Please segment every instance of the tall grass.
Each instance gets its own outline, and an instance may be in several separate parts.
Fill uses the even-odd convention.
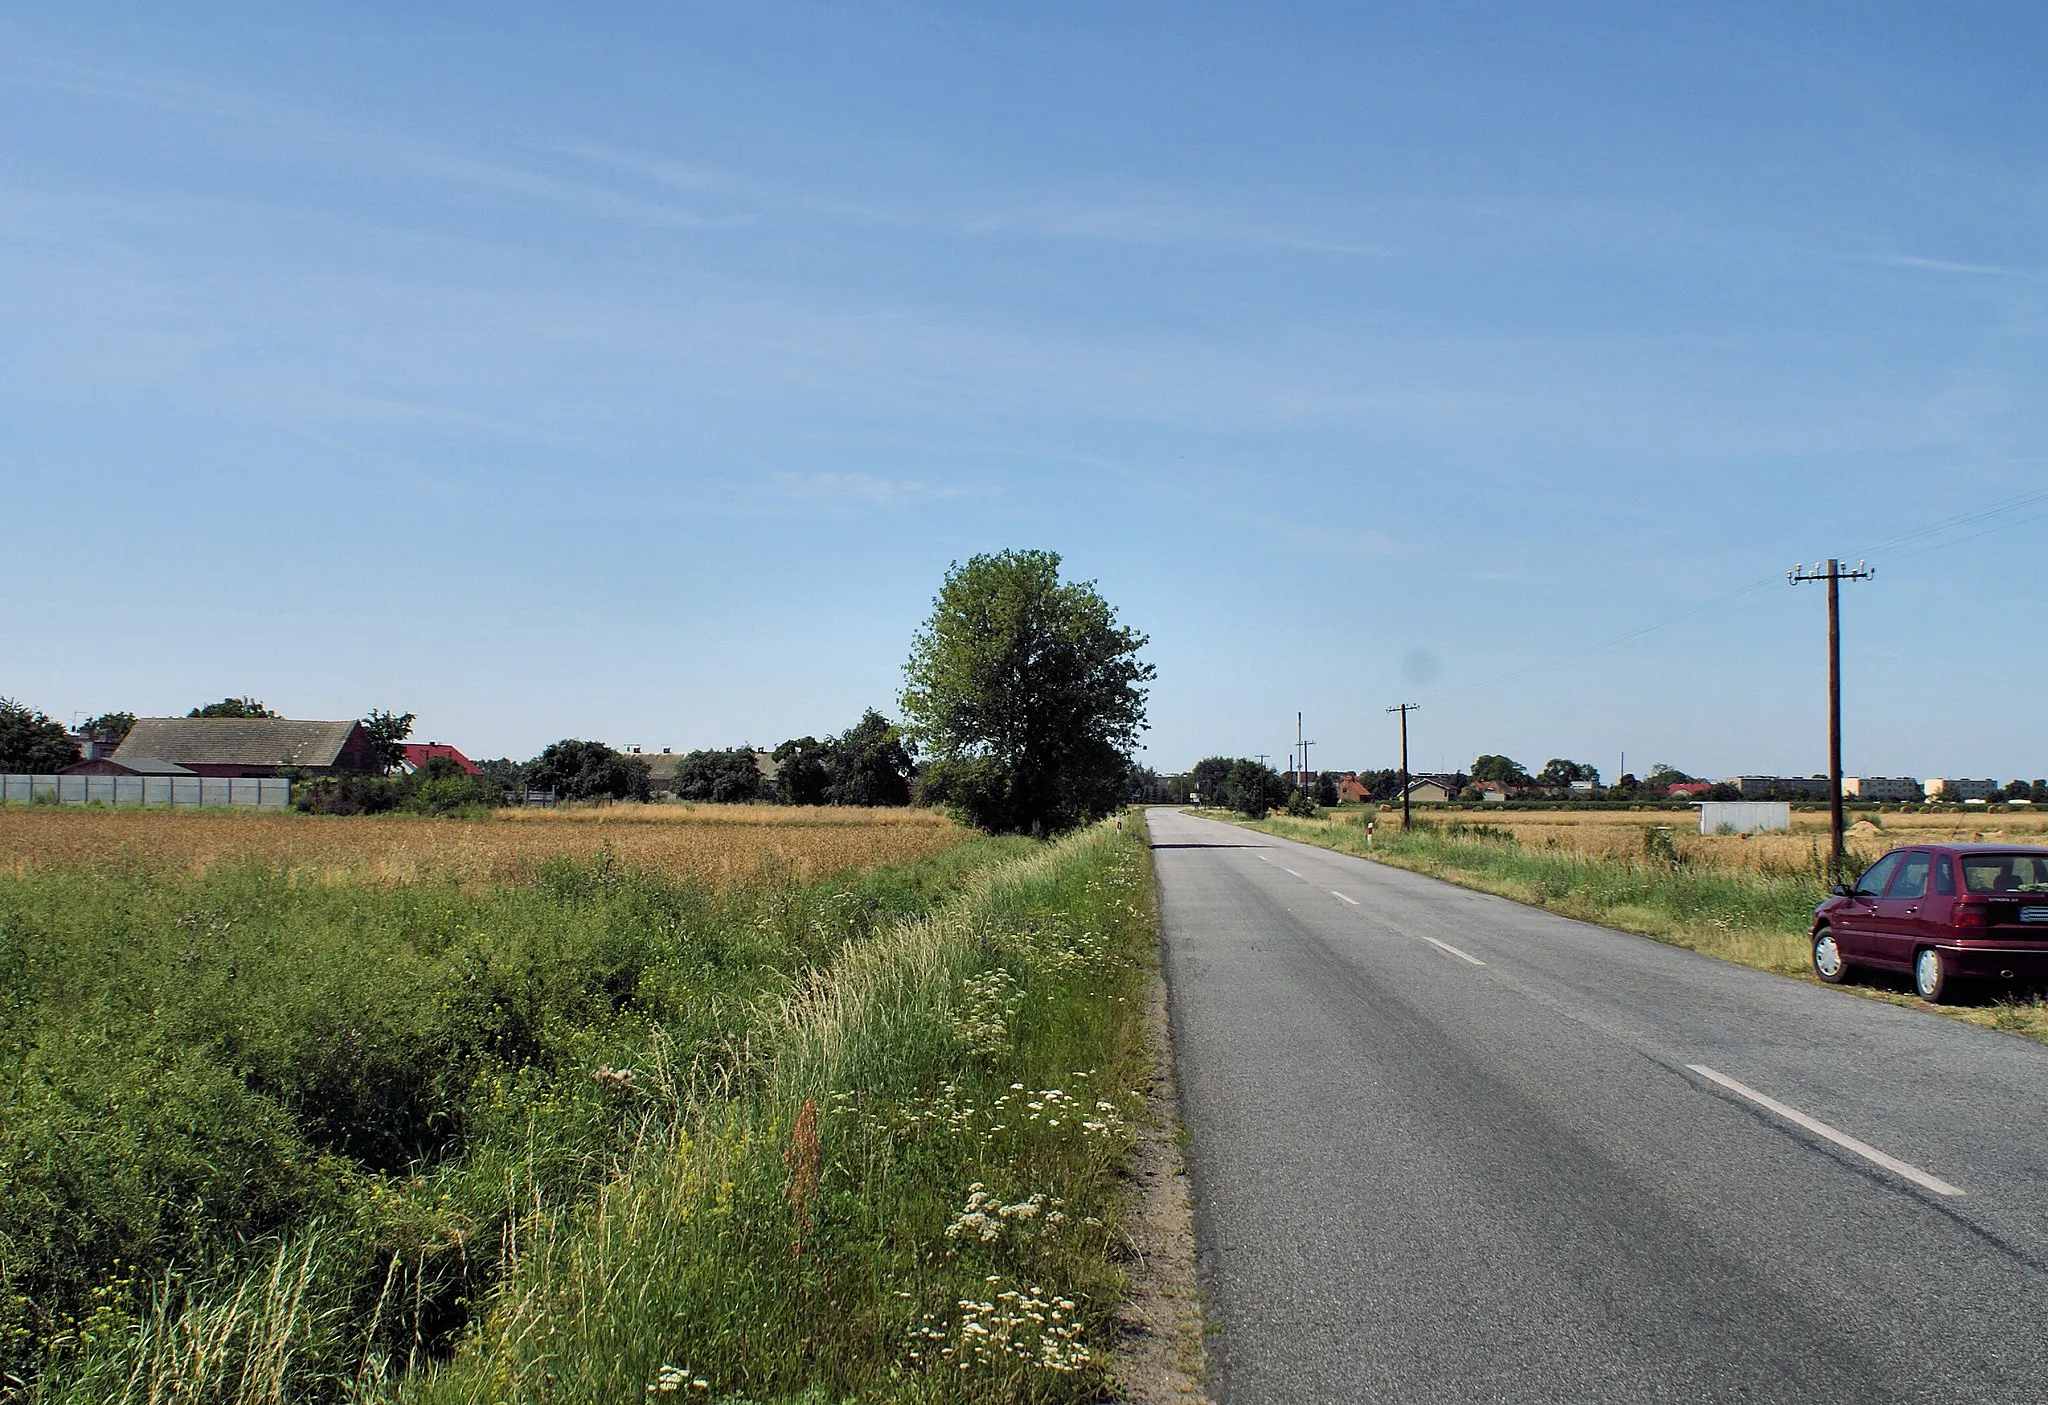
[[[6,1398],[42,1403],[712,1399],[1080,1400],[1106,1388],[1100,1353],[1116,1296],[1117,1169],[1146,1065],[1139,998],[1150,955],[1147,854],[1138,837],[1100,830],[1051,846],[979,840],[913,866],[815,884],[770,875],[717,889],[597,864],[555,863],[521,886],[305,884],[271,867],[219,867],[198,878],[142,868],[36,869],[0,881],[0,966],[10,978],[0,1037],[0,1280]]]
[[[1121,1282],[1110,1261],[1119,1207],[1117,1172],[1146,1069],[1140,1001],[1151,939],[1145,850],[1132,838],[1098,829],[978,878],[962,902],[854,948],[788,995],[763,1033],[764,1078],[750,1098],[690,1103],[590,1205],[525,1224],[525,1245],[485,1324],[449,1364],[409,1383],[404,1399],[428,1403],[625,1399],[672,1393],[718,1400],[1089,1400],[1107,1388],[1103,1348]]]
[[[1814,905],[1825,897],[1825,883],[1817,868],[1733,868],[1695,860],[1670,830],[1638,821],[1621,845],[1608,824],[1601,851],[1528,846],[1490,816],[1483,821],[1422,822],[1404,832],[1396,825],[1379,828],[1369,841],[1362,825],[1274,817],[1253,826],[1281,836],[1365,856],[1587,920],[1601,922],[1745,964],[1790,974],[1807,969],[1805,935]]]
[[[807,970],[957,893],[968,873],[1031,849],[1027,842],[978,840],[911,865],[806,882],[773,869],[720,886],[558,858],[523,885],[308,883],[269,865],[222,865],[196,877],[140,865],[42,866],[0,879],[0,1393],[92,1400],[110,1352],[163,1364],[211,1359],[147,1344],[207,1339],[209,1314],[237,1315],[270,1295],[259,1282],[283,1247],[318,1243],[303,1290],[308,1323],[337,1323],[321,1347],[301,1341],[291,1372],[307,1399],[336,1394],[339,1380],[448,1353],[506,1267],[518,1217],[583,1201],[605,1182],[667,1112],[643,1087],[730,1089],[752,1077],[757,1035]]]

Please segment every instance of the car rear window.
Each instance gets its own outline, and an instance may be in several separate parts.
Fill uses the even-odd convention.
[[[1961,859],[1965,891],[1971,894],[2048,893],[2048,855],[2013,854],[2009,855],[1970,855]]]

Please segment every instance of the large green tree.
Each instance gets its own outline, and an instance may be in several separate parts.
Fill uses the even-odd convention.
[[[124,711],[112,711],[85,720],[79,729],[80,733],[91,737],[100,744],[107,747],[117,747],[138,720],[135,714]]]
[[[532,788],[553,790],[561,799],[591,799],[603,797],[646,800],[649,792],[649,767],[643,759],[621,754],[599,741],[566,739],[551,745],[526,767],[525,783]]]
[[[76,741],[61,723],[12,699],[0,698],[0,772],[35,774],[54,773],[76,762],[81,755]]]
[[[374,709],[361,720],[367,735],[386,772],[399,765],[404,759],[404,744],[411,734],[416,717],[413,713],[398,714],[388,711]]]
[[[923,791],[990,832],[1055,833],[1107,814],[1119,804],[1135,743],[1145,724],[1146,689],[1155,669],[1136,658],[1147,637],[1119,624],[1115,612],[1090,583],[1061,582],[1057,554],[1041,550],[979,555],[949,570],[930,619],[914,641],[902,697],[907,733],[930,757]]]
[[[1286,780],[1267,766],[1255,760],[1241,759],[1234,763],[1224,783],[1224,791],[1230,808],[1255,819],[1262,818],[1273,808],[1287,802],[1291,789]]]
[[[673,794],[680,800],[722,803],[738,803],[759,799],[763,788],[763,779],[751,748],[720,749],[688,752],[677,764],[673,784]]]
[[[853,806],[897,806],[909,803],[912,758],[898,728],[872,708],[863,715],[863,719],[831,742],[826,797],[828,803]]]
[[[1500,755],[1481,755],[1474,762],[1471,773],[1472,780],[1511,784],[1529,784],[1531,778],[1524,767],[1511,758]]]
[[[831,744],[808,735],[783,742],[774,749],[772,755],[777,767],[776,798],[789,805],[812,806],[824,804],[830,780]]]
[[[1572,783],[1584,781],[1597,785],[1599,781],[1599,771],[1589,764],[1576,762],[1563,758],[1551,758],[1536,778],[1537,784],[1556,789],[1568,788]]]
[[[1189,778],[1191,788],[1207,807],[1226,803],[1225,784],[1236,762],[1235,758],[1212,756],[1199,761],[1192,769]]]

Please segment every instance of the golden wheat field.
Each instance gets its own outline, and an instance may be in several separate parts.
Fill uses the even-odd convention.
[[[1472,811],[1418,812],[1415,819],[1448,826],[1459,824],[1509,832],[1527,848],[1564,852],[1611,861],[1643,856],[1645,830],[1666,827],[1677,848],[1689,861],[1726,869],[1772,873],[1817,872],[1829,848],[1827,813],[1794,812],[1792,831],[1744,836],[1699,835],[1695,815],[1665,810],[1636,811]],[[2048,813],[1961,811],[1856,815],[1847,836],[1849,848],[1866,859],[1897,845],[1935,841],[2048,844]],[[1382,810],[1379,822],[1399,826],[1398,810]]]
[[[224,863],[260,862],[315,881],[503,883],[529,878],[541,862],[558,856],[587,861],[604,850],[621,866],[722,883],[770,869],[802,877],[912,862],[960,844],[972,833],[934,811],[914,809],[803,809],[773,806],[616,805],[603,808],[505,811],[486,821],[385,816],[336,818],[289,814],[22,806],[0,806],[0,872],[20,873],[35,867],[129,863],[197,874]]]

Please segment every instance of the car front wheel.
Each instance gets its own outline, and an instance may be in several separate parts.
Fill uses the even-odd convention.
[[[1812,960],[1813,968],[1819,980],[1828,984],[1841,984],[1847,975],[1848,965],[1830,928],[1823,926],[1815,932],[1812,943]]]
[[[1914,965],[1914,976],[1917,993],[1924,999],[1932,1003],[1941,1003],[1948,997],[1953,982],[1946,961],[1937,949],[1925,948],[1918,953]]]

